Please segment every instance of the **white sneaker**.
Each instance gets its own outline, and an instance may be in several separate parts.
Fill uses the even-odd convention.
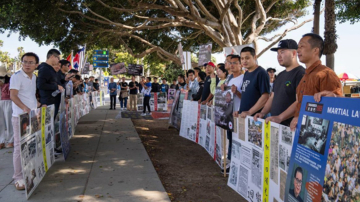
[[[146,113],[142,113],[141,116],[146,116]]]
[[[123,111],[123,108],[119,109],[122,111]]]
[[[152,113],[151,112],[146,115],[151,115]]]

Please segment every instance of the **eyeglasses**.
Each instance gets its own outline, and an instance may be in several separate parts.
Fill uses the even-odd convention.
[[[23,61],[20,63],[24,65],[29,64],[27,65],[32,65],[37,64],[35,62],[31,61]]]
[[[298,186],[301,186],[302,182],[302,180],[300,180],[296,178],[295,177],[295,181]]]

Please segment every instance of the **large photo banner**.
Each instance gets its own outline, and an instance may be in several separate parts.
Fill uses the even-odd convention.
[[[128,75],[141,76],[143,72],[143,65],[135,64],[130,64],[128,65],[128,69],[127,73]]]
[[[53,124],[54,117],[54,107],[52,104],[51,106],[45,107],[39,109],[33,110],[28,115],[27,113],[19,115],[19,126],[21,137],[20,144],[21,154],[20,152],[23,177],[25,183],[25,193],[27,198],[29,198],[41,181],[50,167],[54,164],[54,122]]]
[[[315,102],[312,96],[304,96],[298,121],[290,163],[288,170],[285,193],[285,201],[359,201],[360,195],[359,182],[359,175],[358,171],[360,167],[359,160],[360,152],[359,148],[360,128],[360,107],[358,99],[344,98],[332,98],[324,97],[320,103]]]
[[[217,87],[215,91],[215,95],[216,99],[215,100],[215,121],[216,125],[224,129],[233,131],[234,129],[233,107],[234,103],[233,98],[233,94],[231,91],[231,87],[225,87],[224,91],[219,87]]]
[[[182,115],[182,120],[180,128],[180,136],[181,136],[194,142],[196,142],[198,123],[198,117],[197,115],[199,110],[199,106],[197,102],[192,101],[188,100],[184,100],[183,102]]]
[[[176,94],[175,99],[172,108],[172,112],[171,110],[169,121],[170,125],[171,125],[177,129],[180,130],[181,126],[182,111],[183,105],[184,100],[187,100],[188,91],[186,90],[180,90],[176,92]]]
[[[126,63],[123,62],[119,63],[111,64],[110,67],[111,75],[126,74],[127,70],[125,66],[125,64]]]
[[[199,49],[198,64],[200,66],[204,65],[206,63],[210,62],[211,60],[212,47],[212,43],[210,43],[206,44],[200,45]]]

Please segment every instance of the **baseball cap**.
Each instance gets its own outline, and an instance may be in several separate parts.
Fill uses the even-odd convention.
[[[297,45],[296,41],[295,41],[291,39],[284,39],[286,40],[282,40],[278,43],[278,47],[276,48],[272,48],[269,50],[273,51],[276,51],[280,49],[298,49],[298,45]]]
[[[208,62],[207,65],[209,65],[215,68],[216,67],[214,63],[212,62]]]
[[[276,70],[277,69],[272,68],[268,68],[267,71],[267,72],[274,71],[275,74]]]

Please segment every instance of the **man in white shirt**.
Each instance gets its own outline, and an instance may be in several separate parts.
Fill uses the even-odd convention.
[[[231,55],[230,63],[230,71],[232,72],[232,76],[230,80],[228,81],[227,86],[231,87],[232,92],[234,96],[233,100],[234,100],[233,108],[234,116],[236,117],[238,116],[238,112],[240,108],[241,98],[241,88],[243,81],[242,67],[240,61],[240,56],[236,55]],[[226,161],[230,162],[231,158],[232,144],[232,132],[231,130],[227,130],[227,137],[229,141],[228,154],[228,160]],[[226,173],[228,173],[230,168],[226,168]],[[223,169],[221,173],[225,172]]]
[[[13,112],[12,117],[12,122],[14,134],[14,146],[13,159],[14,173],[13,178],[15,182],[15,186],[17,190],[25,190],[25,185],[22,173],[20,154],[20,142],[21,138],[20,129],[19,125],[20,125],[19,115],[25,113],[30,113],[31,110],[41,107],[41,104],[37,102],[36,95],[36,77],[33,73],[37,67],[39,63],[39,57],[34,53],[29,52],[24,54],[21,59],[22,63],[22,68],[11,77],[10,84],[10,97],[12,101],[12,108]]]

